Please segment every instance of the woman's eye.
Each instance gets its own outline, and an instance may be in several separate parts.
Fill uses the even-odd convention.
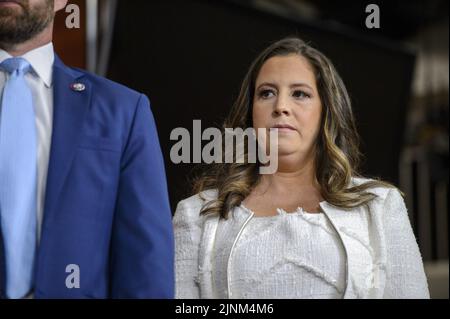
[[[299,90],[295,91],[294,90],[293,97],[300,99],[309,98],[310,98],[310,95],[303,91]]]
[[[259,96],[260,98],[265,99],[272,97],[274,94],[275,93],[271,90],[262,90],[261,92],[260,90]]]

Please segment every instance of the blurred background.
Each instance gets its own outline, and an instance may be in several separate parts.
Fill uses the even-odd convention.
[[[57,15],[55,41],[56,51],[68,65],[84,68],[147,94],[151,101],[165,159],[171,204],[174,211],[178,201],[191,195],[190,181],[194,164],[173,164],[170,160],[170,149],[177,141],[170,141],[170,132],[177,127],[183,127],[192,132],[192,120],[202,120],[202,128],[220,126],[238,93],[241,82],[251,62],[261,50],[274,41],[290,35],[299,36],[323,52],[332,60],[346,84],[352,100],[362,141],[362,150],[365,156],[362,171],[366,176],[378,176],[397,185],[404,191],[410,219],[423,256],[432,298],[448,298],[448,215],[448,165],[449,147],[448,124],[449,96],[449,21],[447,0],[370,1],[294,0],[170,0],[151,1],[139,0],[70,0],[69,3],[77,4],[81,11],[81,25],[79,29],[67,29],[65,21],[69,13],[62,11]],[[366,28],[367,7],[372,2],[380,8],[380,28]]]

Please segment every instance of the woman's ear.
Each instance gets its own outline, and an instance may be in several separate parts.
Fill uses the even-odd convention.
[[[66,7],[68,0],[54,0],[54,12],[56,12],[60,10],[61,10]]]

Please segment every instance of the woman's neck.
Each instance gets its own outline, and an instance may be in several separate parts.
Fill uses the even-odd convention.
[[[276,208],[282,208],[288,211],[292,211],[299,207],[301,207],[309,212],[316,212],[320,211],[320,203],[323,199],[321,195],[320,186],[316,179],[315,168],[316,168],[314,155],[300,158],[292,154],[278,157],[278,168],[277,172],[273,174],[261,175],[259,181],[248,197],[244,200],[244,204],[249,208],[254,210],[259,215],[266,216],[276,214]]]
[[[312,186],[317,184],[315,176],[315,160],[314,153],[312,152],[300,159],[297,154],[283,155],[279,156],[278,161],[278,170],[273,174],[261,175],[260,184],[268,186],[274,190],[285,191],[286,189],[291,190],[299,187]]]

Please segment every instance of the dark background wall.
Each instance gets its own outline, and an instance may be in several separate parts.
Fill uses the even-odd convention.
[[[370,35],[343,31],[338,28],[319,26],[297,19],[282,18],[227,1],[156,1],[134,0],[119,2],[108,77],[145,93],[149,96],[157,124],[165,160],[172,207],[174,210],[177,202],[191,193],[188,176],[195,164],[173,164],[170,160],[170,149],[175,142],[170,140],[170,132],[177,127],[184,127],[191,131],[193,119],[201,119],[203,128],[220,125],[238,92],[241,81],[250,63],[262,49],[272,42],[288,35],[298,35],[326,54],[335,64],[346,84],[352,99],[363,144],[362,149],[366,159],[362,168],[366,175],[379,177],[398,184],[398,166],[407,99],[409,95],[414,61],[414,55],[402,47],[380,39],[376,34]]]
[[[81,18],[80,16],[81,25],[79,29],[74,28],[70,29],[65,27],[66,19],[68,14],[63,10],[59,11],[55,17],[54,34],[53,42],[56,51],[66,64],[75,67],[86,68],[86,39],[87,41],[86,32],[86,28],[85,24],[86,20],[86,0],[69,0],[67,4],[75,4],[79,6]]]

